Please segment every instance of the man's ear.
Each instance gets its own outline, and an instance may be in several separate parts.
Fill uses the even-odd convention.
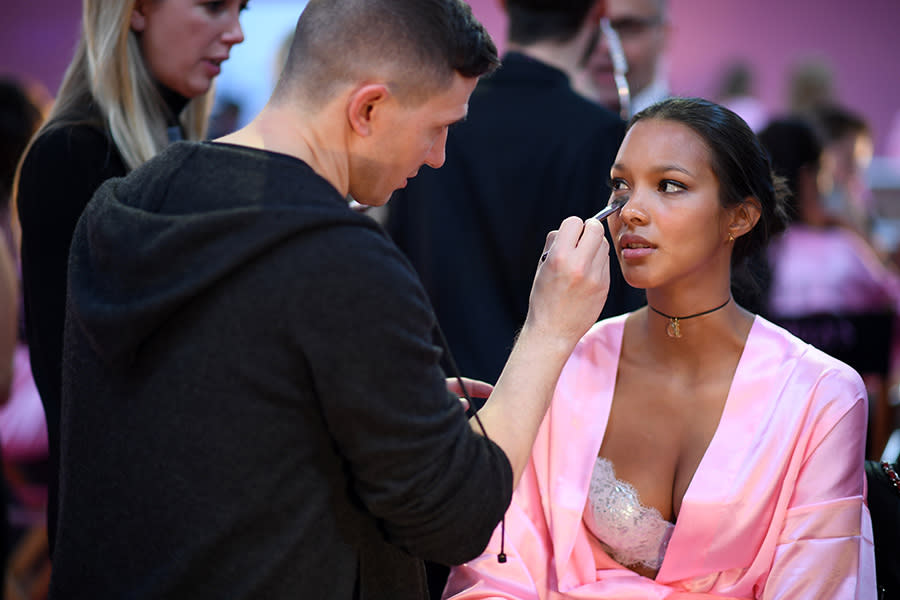
[[[390,99],[391,93],[385,84],[366,84],[356,89],[350,96],[347,108],[348,121],[352,129],[360,136],[368,136],[372,134],[372,123],[379,115],[385,104]]]
[[[742,203],[732,209],[732,218],[729,227],[729,233],[735,238],[739,237],[751,231],[758,221],[761,215],[761,205],[757,198],[751,196],[744,199]]]
[[[145,6],[144,0],[136,0],[133,7],[130,18],[130,26],[133,31],[139,33],[144,31],[146,24]]]

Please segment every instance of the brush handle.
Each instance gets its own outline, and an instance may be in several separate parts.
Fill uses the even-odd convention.
[[[592,217],[602,222],[614,213],[620,210],[625,203],[625,200],[618,200],[612,202]],[[539,262],[544,262],[549,254],[549,250],[543,253]]]

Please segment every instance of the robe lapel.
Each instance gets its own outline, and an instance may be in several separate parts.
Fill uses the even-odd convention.
[[[680,581],[706,573],[713,573],[750,565],[758,549],[751,536],[742,543],[738,540],[743,529],[760,529],[759,523],[770,522],[760,516],[775,509],[774,504],[767,502],[774,480],[781,468],[772,449],[773,431],[767,427],[780,410],[778,404],[792,401],[785,390],[796,365],[798,353],[768,321],[756,316],[735,373],[718,427],[685,494],[675,528],[656,580],[661,583]]]
[[[552,537],[557,581],[561,592],[582,584],[585,576],[596,577],[592,554],[573,557],[573,549],[579,532],[594,464],[607,426],[614,390],[626,314],[606,322],[605,327],[594,333],[604,336],[579,346],[573,354],[558,384],[550,413],[546,422],[545,451],[537,454],[550,457],[540,477],[542,497],[552,499],[544,504],[546,517]],[[585,564],[570,564],[576,558]]]

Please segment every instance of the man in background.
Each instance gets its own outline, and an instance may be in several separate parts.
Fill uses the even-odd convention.
[[[611,26],[618,34],[627,64],[626,78],[630,92],[629,114],[633,115],[643,109],[671,95],[665,73],[664,57],[671,29],[667,11],[667,0],[606,0],[606,14]],[[603,105],[618,112],[621,108],[619,95],[614,77],[613,63],[610,54],[609,41],[601,36],[594,50],[585,60],[586,76],[580,81],[579,90]]]

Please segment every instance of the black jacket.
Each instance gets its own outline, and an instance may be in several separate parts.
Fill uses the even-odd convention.
[[[66,299],[66,284],[69,249],[76,224],[84,208],[99,186],[107,179],[126,175],[127,169],[98,112],[90,103],[84,110],[60,119],[61,124],[43,132],[33,143],[23,161],[18,188],[17,207],[21,230],[21,261],[25,326],[33,377],[46,415],[50,464],[48,508],[48,534],[51,551],[54,544],[57,501],[59,446],[59,423],[63,329]]]
[[[287,156],[219,144],[178,143],[127,177],[105,183],[87,208],[73,237],[63,370],[61,508],[51,590],[52,598],[308,598],[419,599],[424,597],[422,558],[453,564],[480,554],[511,498],[511,469],[500,448],[473,433],[455,398],[446,392],[439,349],[430,343],[434,318],[425,294],[407,261],[372,220],[351,210],[335,189],[302,162]]]

